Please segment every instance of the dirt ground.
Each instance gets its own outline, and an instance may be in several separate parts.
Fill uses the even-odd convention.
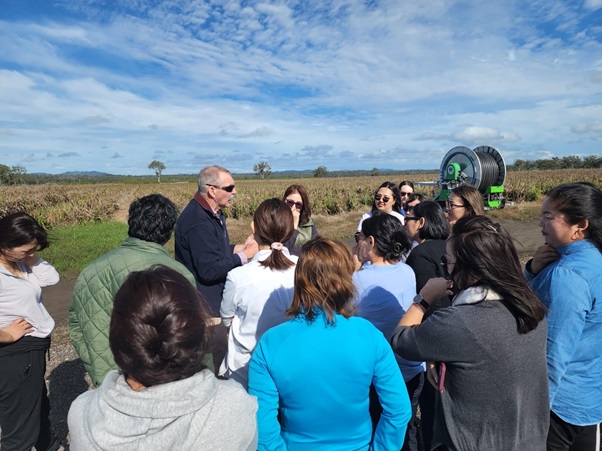
[[[536,248],[543,244],[543,239],[538,226],[536,222],[522,222],[518,221],[498,220],[514,238],[516,247],[522,262],[528,260]],[[43,295],[44,303],[52,317],[53,317],[58,325],[65,325],[68,317],[68,308],[70,304],[75,280],[69,279],[62,279],[57,285],[43,289]],[[353,239],[344,240],[348,246],[352,246]]]

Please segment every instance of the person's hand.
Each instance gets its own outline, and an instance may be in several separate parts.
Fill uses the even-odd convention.
[[[446,295],[453,296],[451,288],[453,286],[453,282],[449,280],[442,277],[430,278],[420,291],[420,295],[430,304],[435,300],[442,297]]]
[[[530,268],[530,272],[535,275],[536,275],[549,264],[559,259],[560,256],[554,247],[546,243],[538,248],[535,253],[531,261]]]
[[[300,211],[295,208],[295,209],[292,210],[292,212],[294,220],[294,229],[297,229],[299,225],[300,215]]]
[[[250,234],[243,246],[242,250],[249,261],[250,260],[255,256],[255,255],[258,251],[258,244],[254,238],[254,234]]]
[[[40,259],[40,257],[36,254],[34,252],[34,254],[27,257],[25,261],[26,261],[26,263],[30,268],[34,266]]]
[[[0,329],[3,334],[0,337],[0,341],[6,343],[12,343],[18,340],[28,333],[34,332],[34,329],[30,323],[23,318],[18,318],[6,327]]]

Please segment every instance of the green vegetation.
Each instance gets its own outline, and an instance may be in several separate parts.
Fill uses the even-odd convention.
[[[127,225],[123,223],[114,221],[89,223],[53,229],[49,234],[51,242],[50,247],[40,253],[41,257],[50,262],[57,270],[63,278],[76,278],[84,267],[99,256],[119,246],[122,241],[127,237]]]

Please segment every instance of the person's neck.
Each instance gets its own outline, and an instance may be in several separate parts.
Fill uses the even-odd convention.
[[[260,244],[258,245],[258,249],[259,251],[266,250],[270,250],[272,246],[264,244]]]
[[[126,376],[125,379],[126,382],[131,389],[137,392],[138,392],[143,390],[147,388],[135,379],[129,376]]]
[[[386,260],[382,257],[375,255],[370,258],[370,261],[373,266],[379,266],[390,265],[391,263]]]

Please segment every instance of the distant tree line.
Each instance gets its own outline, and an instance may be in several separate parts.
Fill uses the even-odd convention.
[[[26,183],[26,175],[27,171],[25,167],[21,166],[14,166],[10,167],[4,164],[0,164],[0,185],[8,185],[21,184]]]
[[[578,156],[553,157],[549,159],[528,160],[516,159],[514,164],[508,166],[508,170],[516,171],[535,170],[546,170],[569,169],[589,169],[602,168],[602,156],[590,155],[582,158]]]

